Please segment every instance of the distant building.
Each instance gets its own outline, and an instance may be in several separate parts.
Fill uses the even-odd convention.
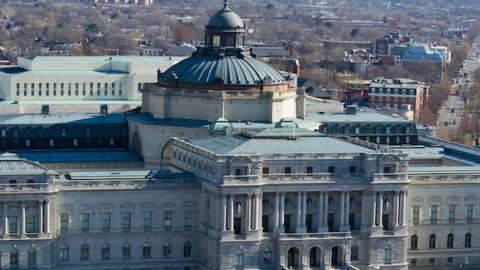
[[[429,95],[429,86],[426,86],[423,82],[419,82],[414,80],[398,78],[400,79],[392,79],[379,78],[372,80],[372,81],[368,89],[368,106],[374,108],[382,108],[384,107],[396,109],[411,107],[415,114],[415,119],[418,119],[418,114],[426,103]]]
[[[152,57],[130,56],[77,56],[52,57],[35,57],[34,59],[18,58],[18,66],[0,67],[0,99],[11,101],[45,101],[74,100],[78,101],[87,100],[141,100],[141,95],[139,91],[145,83],[155,82],[157,78],[157,70],[163,71],[184,58],[182,57]]]
[[[94,0],[95,3],[110,4],[114,4],[131,5],[150,5],[154,3],[154,0]]]

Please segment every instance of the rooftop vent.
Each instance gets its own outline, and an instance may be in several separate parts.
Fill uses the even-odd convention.
[[[46,115],[50,114],[49,113],[49,105],[42,105],[41,110],[41,114]]]

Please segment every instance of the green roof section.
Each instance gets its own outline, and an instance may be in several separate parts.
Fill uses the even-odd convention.
[[[409,167],[408,170],[409,174],[415,175],[416,174],[423,174],[427,175],[436,174],[476,174],[480,173],[480,166],[433,166],[429,167]]]
[[[376,153],[375,150],[340,139],[325,136],[318,134],[313,134],[310,130],[296,129],[267,129],[251,137],[238,135],[236,136],[227,136],[188,141],[193,145],[221,155],[258,155],[281,154],[349,154]]]

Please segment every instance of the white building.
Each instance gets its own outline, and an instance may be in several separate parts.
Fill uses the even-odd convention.
[[[105,56],[47,56],[45,57],[35,57],[34,59],[18,58],[18,66],[0,68],[0,99],[19,102],[30,101],[56,102],[61,101],[115,101],[119,100],[126,101],[141,101],[141,95],[139,91],[145,83],[157,82],[157,70],[163,71],[184,58],[176,57]]]

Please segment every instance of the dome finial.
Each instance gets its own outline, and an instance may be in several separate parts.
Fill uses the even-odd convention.
[[[224,5],[223,9],[226,10],[228,9],[228,0],[224,0]]]

